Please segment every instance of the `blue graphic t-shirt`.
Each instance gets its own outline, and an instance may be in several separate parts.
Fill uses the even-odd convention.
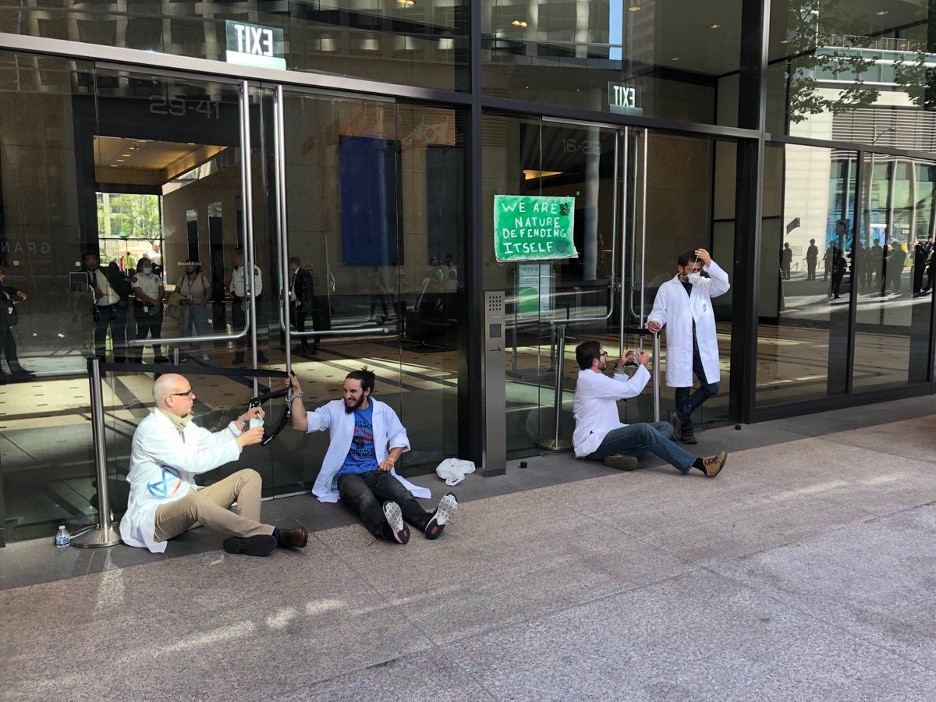
[[[354,412],[355,424],[351,446],[343,464],[337,474],[339,476],[345,474],[358,474],[377,470],[378,466],[373,438],[372,418],[373,412],[373,404],[369,403],[367,409],[359,409]]]

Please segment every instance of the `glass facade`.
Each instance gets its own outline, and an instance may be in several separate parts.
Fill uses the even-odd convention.
[[[138,0],[99,2],[29,0],[0,8],[0,32],[20,34],[224,61],[231,46],[228,23],[242,23],[283,31],[281,54],[288,69],[452,90],[466,89],[468,61],[467,47],[468,3],[457,0],[335,0],[275,0],[184,2],[173,0]]]
[[[673,275],[679,252],[702,245],[729,274],[733,289],[714,301],[722,368],[721,391],[700,410],[699,423],[710,426],[933,391],[936,272],[936,124],[932,117],[936,47],[928,46],[936,16],[926,3],[770,3],[766,64],[754,66],[760,5],[752,0],[676,0],[521,1],[399,0],[196,2],[157,0],[100,3],[29,1],[0,4],[0,260],[6,285],[20,290],[17,325],[2,324],[4,384],[0,391],[0,542],[48,534],[58,523],[85,524],[95,519],[96,489],[86,359],[133,364],[110,370],[103,386],[109,474],[115,512],[122,510],[132,427],[152,408],[153,363],[179,359],[193,383],[199,422],[213,428],[278,379],[262,373],[292,367],[303,378],[309,407],[334,398],[347,371],[365,364],[377,371],[377,396],[395,407],[414,444],[400,470],[427,473],[445,456],[483,460],[485,416],[504,412],[507,458],[559,447],[571,436],[576,343],[596,337],[611,351],[654,343],[643,328],[658,287]],[[499,260],[495,254],[494,197],[565,198],[576,255],[550,260]],[[305,492],[317,476],[326,438],[287,433],[247,457],[263,476],[266,497]],[[505,293],[505,408],[485,404],[483,300],[488,291]],[[168,299],[159,311],[145,310],[130,281],[144,258],[156,267]],[[263,285],[253,310],[231,285],[235,268],[252,259]],[[621,407],[626,422],[653,419],[655,393],[650,389]],[[309,307],[295,306],[288,256],[309,274]],[[96,255],[116,301],[98,306],[87,253]],[[673,390],[660,383],[661,414],[672,406]],[[260,369],[258,379],[237,372],[248,365]]]
[[[601,0],[584,3],[573,0],[551,0],[548,4],[526,0],[482,0],[482,37],[483,89],[486,95],[586,109],[711,124],[735,125],[740,61],[741,0],[661,2],[657,0]]]

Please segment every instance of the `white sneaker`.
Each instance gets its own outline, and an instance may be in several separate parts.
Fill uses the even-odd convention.
[[[432,518],[427,525],[424,531],[426,538],[432,540],[437,539],[441,534],[446,524],[452,521],[456,515],[458,506],[458,502],[456,496],[450,492],[444,495],[441,499],[435,512]]]
[[[398,504],[389,500],[383,506],[383,511],[386,519],[396,541],[401,544],[407,544],[410,535],[408,529],[405,525],[402,515],[402,511]]]
[[[203,353],[205,354],[202,354],[201,358],[203,361],[207,361],[210,360],[209,356],[207,353]]]

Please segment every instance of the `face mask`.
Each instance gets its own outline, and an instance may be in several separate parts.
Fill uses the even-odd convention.
[[[687,275],[687,281],[692,285],[696,285],[702,280],[702,276],[700,272],[692,272]]]
[[[152,272],[152,268],[146,267],[145,266],[142,270],[142,273],[146,275],[150,275]]]

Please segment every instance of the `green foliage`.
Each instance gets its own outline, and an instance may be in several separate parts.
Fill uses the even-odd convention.
[[[110,194],[106,196],[99,193],[97,205],[98,213],[98,237],[111,236],[120,236],[131,239],[144,239],[159,242],[160,230],[159,196],[154,195],[122,194]],[[107,224],[109,218],[109,233]]]
[[[787,61],[788,109],[788,122],[793,123],[804,121],[808,115],[827,113],[836,114],[872,105],[878,99],[879,91],[865,84],[864,75],[874,64],[873,58],[858,50],[872,41],[871,37],[861,37],[871,31],[864,16],[851,13],[837,0],[806,0],[788,7],[787,21],[789,57]],[[836,95],[830,96],[820,92],[818,75],[834,73],[846,73],[854,78],[854,83],[840,89]],[[828,29],[845,28],[849,31],[849,47],[842,47],[844,33],[833,32]]]

